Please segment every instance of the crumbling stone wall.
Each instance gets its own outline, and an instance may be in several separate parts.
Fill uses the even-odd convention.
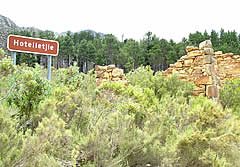
[[[188,81],[192,81],[195,85],[194,95],[198,95],[202,94],[211,97],[218,97],[219,90],[223,85],[227,78],[233,79],[240,78],[240,55],[233,55],[232,53],[228,53],[224,54],[220,51],[214,52],[211,41],[208,40],[201,43],[199,47],[189,46],[186,48],[187,54],[179,59],[176,63],[171,65],[164,73],[166,77],[171,74],[175,73],[179,74],[179,78]]]
[[[115,65],[101,66],[95,65],[96,81],[96,85],[98,86],[102,84],[103,82],[108,81],[121,81],[125,83],[126,85],[127,83],[127,82],[124,78],[124,74],[123,69],[116,68],[116,66]]]

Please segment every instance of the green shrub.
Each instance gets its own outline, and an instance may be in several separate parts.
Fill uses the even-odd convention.
[[[6,57],[1,60],[0,61],[0,74],[1,78],[2,76],[6,76],[12,73],[15,68],[12,62],[12,59],[10,57]]]
[[[240,155],[240,151],[236,149],[240,147],[239,128],[240,122],[231,116],[231,112],[222,110],[221,106],[217,105],[210,100],[204,97],[191,98],[189,103],[186,99],[187,98],[164,96],[161,101],[160,111],[149,114],[144,124],[143,129],[141,129],[144,136],[141,150],[127,157],[129,166],[144,165],[148,163],[154,166],[232,166],[236,166],[240,163],[237,157]]]
[[[164,76],[162,73],[156,73],[155,76],[154,88],[156,96],[160,99],[164,96],[169,95],[172,97],[181,96],[188,98],[193,94],[194,87],[193,83],[184,81],[179,79],[177,75],[171,75],[166,78]]]
[[[224,108],[229,108],[233,109],[233,112],[240,116],[240,79],[230,80],[232,79],[227,79],[224,85],[223,89],[220,90],[220,99],[222,104]]]
[[[71,131],[65,129],[65,122],[58,118],[57,114],[52,114],[49,119],[45,117],[36,129],[36,133],[31,136],[32,132],[30,130],[26,133],[23,147],[23,151],[20,158],[15,163],[15,165],[32,166],[54,166],[61,166],[59,162],[67,161],[71,161],[72,136]],[[72,165],[74,164],[69,164]]]
[[[13,166],[14,162],[18,159],[21,154],[22,150],[22,135],[17,133],[16,128],[15,130],[16,121],[12,120],[10,113],[10,110],[2,105],[0,105],[0,166],[5,167],[9,167]]]
[[[9,96],[10,107],[0,107],[0,166],[6,166],[7,162],[11,166],[65,166],[69,165],[88,166],[145,166],[149,164],[155,166],[239,166],[240,162],[240,140],[239,120],[235,118],[228,106],[224,108],[220,105],[205,97],[191,97],[193,85],[180,80],[174,75],[165,78],[161,73],[154,73],[146,67],[141,67],[127,75],[130,80],[128,87],[121,82],[106,82],[96,89],[94,76],[90,74],[82,74],[74,67],[58,71],[60,76],[52,80],[50,88],[48,81],[41,78],[41,71],[37,65],[37,69],[21,67],[14,74],[13,80],[17,82]],[[28,119],[19,119],[19,117],[10,117],[14,111],[14,107],[25,114],[28,108],[24,104],[30,105],[29,97],[35,100]],[[27,130],[25,134],[17,134],[14,127],[27,125],[30,121],[33,130]],[[30,93],[39,92],[38,97]]]
[[[127,78],[130,84],[135,86],[137,85],[143,88],[148,88],[154,91],[155,96],[159,98],[160,99],[164,96],[168,94],[173,97],[180,96],[188,97],[192,95],[194,87],[193,83],[190,83],[179,79],[177,75],[171,75],[166,78],[165,77],[161,72],[157,72],[154,76],[153,72],[149,66],[145,67],[142,66],[137,69],[127,74]]]
[[[191,107],[189,113],[188,111],[187,120],[189,121],[188,125],[185,129],[185,132],[178,137],[177,142],[177,147],[178,156],[180,159],[179,163],[183,166],[214,166],[212,165],[221,166],[235,166],[240,163],[237,158],[240,154],[240,150],[236,150],[239,146],[240,142],[239,133],[240,132],[237,127],[239,126],[239,121],[231,117],[231,111],[224,111],[221,106],[216,104],[212,101],[206,98],[201,96],[191,101]],[[208,154],[211,157],[207,157]],[[213,158],[213,154],[215,157]]]
[[[37,108],[37,107],[41,100],[42,100],[46,97],[50,90],[49,84],[47,79],[41,77],[41,70],[40,66],[36,66],[36,68],[22,67],[24,68],[16,70],[11,78],[9,85],[9,86],[13,90],[11,90],[7,99],[8,103],[17,107],[19,111],[15,116],[19,121],[18,127],[23,130],[25,131],[28,127],[32,127],[32,123],[31,116],[32,115],[35,108]]]
[[[0,47],[0,60],[4,57],[5,53],[4,50],[3,51]]]
[[[153,88],[154,86],[154,80],[153,71],[152,71],[150,66],[142,66],[138,68],[133,71],[129,72],[126,76],[127,79],[129,83],[130,84],[136,86],[134,85],[139,85],[140,87],[147,88]]]
[[[79,67],[75,66],[70,66],[69,68],[56,70],[53,75],[54,75],[53,80],[55,85],[63,85],[69,87],[73,90],[80,87],[81,81],[82,80],[84,75],[81,73],[79,73]]]

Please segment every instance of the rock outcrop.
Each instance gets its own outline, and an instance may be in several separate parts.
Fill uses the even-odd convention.
[[[20,27],[15,24],[12,20],[4,16],[0,15],[0,48],[3,48],[5,51],[7,48],[7,40],[8,34],[14,31],[27,31],[33,33],[33,32],[37,35],[40,31],[39,29],[32,27]]]
[[[195,85],[194,95],[198,95],[202,94],[211,97],[218,97],[219,90],[222,86],[227,78],[232,79],[240,78],[240,56],[232,53],[228,53],[224,54],[220,51],[214,52],[211,41],[209,40],[200,43],[199,47],[190,46],[186,47],[187,54],[179,59],[175,64],[171,64],[169,68],[165,72],[166,77],[171,74],[176,73],[179,75],[179,78],[188,81],[192,81]]]
[[[6,49],[7,36],[9,32],[14,31],[12,30],[18,29],[18,27],[13,21],[8,18],[4,16],[0,15],[0,48],[2,48]]]
[[[126,85],[127,83],[127,82],[124,78],[124,74],[123,69],[116,68],[116,66],[115,65],[101,66],[95,65],[96,81],[96,85],[99,86],[104,82],[107,81],[121,81],[125,83]]]

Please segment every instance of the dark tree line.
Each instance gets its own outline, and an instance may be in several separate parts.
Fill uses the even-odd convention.
[[[142,40],[138,41],[131,39],[126,39],[123,41],[119,41],[114,35],[110,34],[102,36],[101,34],[90,31],[84,31],[73,33],[69,31],[64,35],[55,36],[54,32],[48,31],[32,32],[26,31],[14,32],[15,34],[42,38],[46,39],[57,40],[60,44],[59,56],[56,58],[55,67],[60,68],[71,66],[75,61],[80,68],[80,71],[84,71],[90,64],[106,65],[111,64],[115,64],[119,67],[124,69],[127,72],[142,65],[150,65],[154,71],[165,70],[171,64],[177,61],[182,56],[186,54],[185,47],[189,45],[198,46],[200,42],[209,39],[213,42],[214,50],[219,50],[225,52],[232,52],[239,55],[240,39],[240,35],[235,31],[225,31],[222,28],[220,32],[212,30],[210,34],[206,31],[203,33],[200,32],[190,33],[188,38],[183,38],[181,42],[176,42],[172,40],[169,41],[158,37],[151,32],[147,32]],[[30,56],[23,53],[17,53],[20,55],[17,59],[17,64],[25,63],[32,67],[36,63],[41,63],[41,56]]]

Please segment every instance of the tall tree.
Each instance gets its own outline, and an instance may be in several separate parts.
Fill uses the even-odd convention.
[[[219,34],[214,30],[211,31],[210,39],[213,45],[213,47],[217,47],[220,45],[219,41],[220,43],[219,38]]]
[[[151,64],[150,59],[150,51],[153,46],[152,43],[153,38],[152,33],[153,32],[147,32],[145,35],[144,39],[143,40],[142,45],[144,57],[144,65],[149,65]]]
[[[122,66],[120,67],[124,67],[125,70],[123,71],[127,72],[133,69],[136,69],[139,64],[140,54],[141,56],[141,51],[140,46],[138,42],[132,39],[128,40],[126,40],[126,42],[120,50],[120,53],[118,59],[118,63]]]
[[[119,53],[119,42],[115,36],[111,34],[107,34],[103,40],[103,43],[104,53],[107,59],[106,60],[106,64],[111,64],[116,63],[116,60]]]
[[[67,59],[67,66],[70,66],[71,62],[71,60],[74,56],[74,43],[70,32],[67,32],[67,35],[65,36],[60,48],[61,50],[62,48],[62,52],[63,56],[67,58],[66,61]]]

